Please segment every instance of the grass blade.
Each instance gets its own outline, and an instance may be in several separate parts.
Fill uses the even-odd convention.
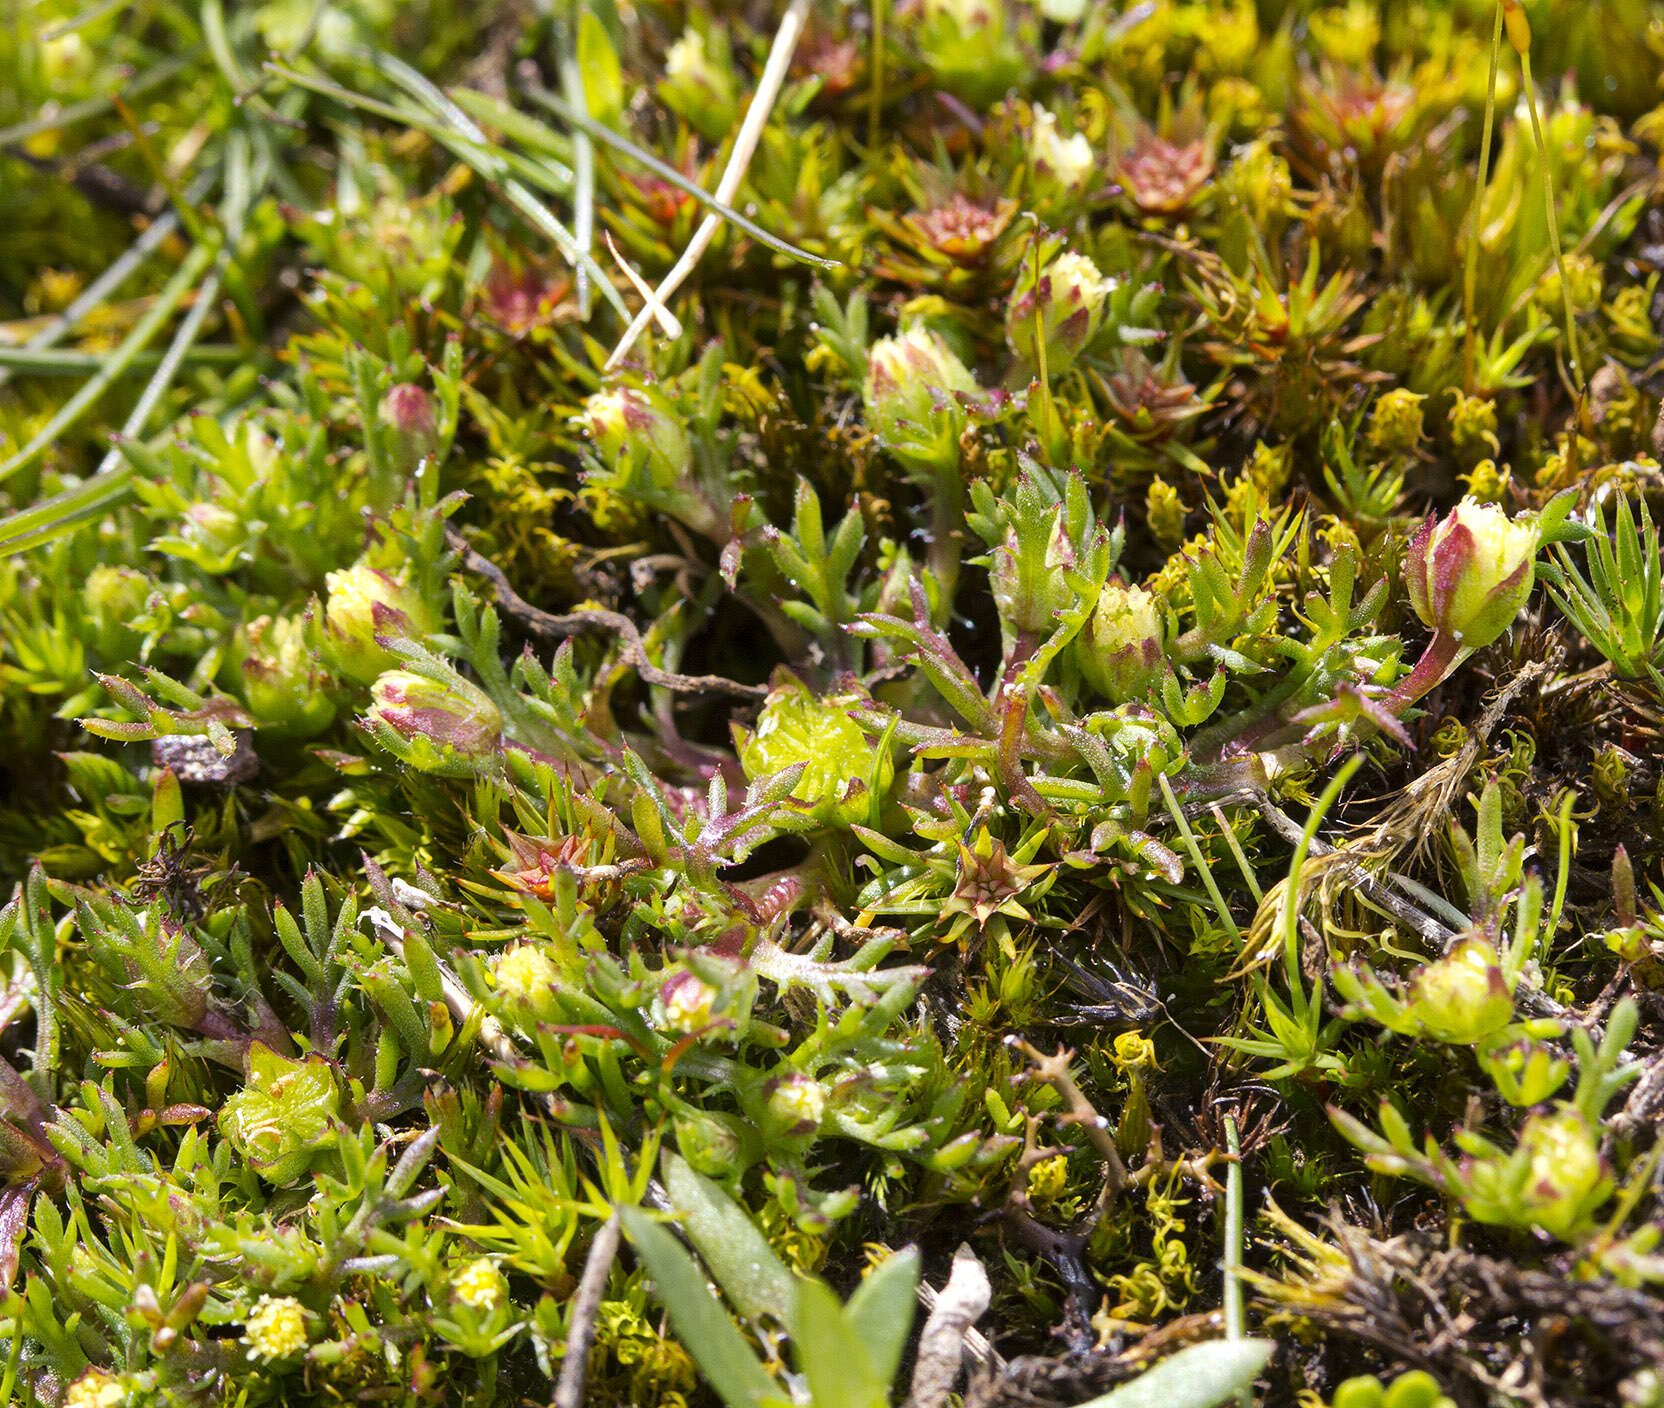
[[[484,141],[484,134],[469,124],[478,137],[457,131],[449,122],[403,107],[394,106],[344,88],[334,82],[269,62],[267,70],[285,81],[399,124],[412,126],[426,132],[487,181],[495,185],[532,226],[552,240],[574,267],[583,266],[611,305],[624,318],[630,315],[620,295],[593,259],[581,252],[572,233],[519,181],[508,175],[513,156]],[[383,55],[374,55],[378,65],[407,69],[404,65]]]
[[[131,359],[149,343],[207,271],[217,252],[207,243],[195,245],[148,310],[106,362],[101,371],[89,379],[61,408],[30,442],[0,465],[0,482],[33,463],[49,447],[80,420],[115,379],[122,375]]]
[[[796,261],[822,268],[840,268],[839,261],[812,254],[769,232],[729,205],[705,191],[684,174],[619,134],[579,113],[557,95],[533,83],[525,89],[526,95],[573,127],[632,160],[656,176],[689,196],[760,243]],[[486,95],[453,89],[451,94],[460,104],[481,108],[492,102]]]
[[[39,376],[69,376],[92,374],[102,368],[108,359],[106,353],[50,348],[15,347],[0,345],[0,369],[9,375],[20,374]],[[248,354],[244,349],[228,345],[215,345],[191,348],[185,360],[193,364],[228,365],[244,360]],[[124,371],[130,372],[153,369],[162,359],[163,353],[148,350],[134,354]]]

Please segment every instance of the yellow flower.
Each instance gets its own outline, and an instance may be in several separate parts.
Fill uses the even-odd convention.
[[[1401,452],[1413,449],[1423,436],[1423,405],[1427,397],[1401,388],[1385,392],[1376,403],[1367,437],[1373,447],[1382,452]]]
[[[304,1307],[293,1297],[261,1296],[245,1323],[244,1341],[249,1345],[248,1358],[272,1363],[303,1351],[308,1343]]]
[[[90,1369],[69,1386],[63,1399],[63,1408],[118,1408],[127,1398],[126,1389],[120,1380],[98,1369]]]
[[[486,1257],[471,1262],[460,1270],[452,1280],[452,1291],[457,1301],[477,1311],[494,1310],[504,1303],[506,1284],[493,1263]]]
[[[1034,1165],[1029,1174],[1028,1190],[1031,1200],[1042,1207],[1054,1202],[1065,1193],[1067,1181],[1067,1160],[1065,1155],[1059,1154],[1041,1160]]]
[[[690,1034],[701,1030],[711,1024],[719,995],[715,988],[691,973],[684,971],[672,976],[667,982],[661,996],[667,1026],[684,1034]]]
[[[526,944],[509,949],[497,961],[494,972],[499,991],[512,1001],[534,1006],[544,1001],[558,980],[558,971],[548,957],[537,946]]]
[[[1483,503],[1499,503],[1512,479],[1508,470],[1497,465],[1494,459],[1488,457],[1479,460],[1468,474],[1462,477],[1471,497]]]
[[[1481,397],[1466,395],[1458,391],[1450,412],[1450,430],[1453,443],[1465,455],[1496,455],[1500,449],[1496,408],[1494,403]]]
[[[1150,1068],[1156,1067],[1154,1042],[1136,1031],[1129,1031],[1117,1036],[1113,1044],[1113,1062],[1122,1070]]]
[[[1036,106],[1033,111],[1030,138],[1030,154],[1036,170],[1050,177],[1062,190],[1073,191],[1083,187],[1096,165],[1090,142],[1084,134],[1077,133],[1067,138],[1060,135],[1056,117],[1044,108]]]
[[[1177,490],[1165,480],[1155,479],[1148,488],[1146,502],[1147,521],[1152,536],[1160,547],[1170,552],[1183,543],[1183,534],[1185,510]]]

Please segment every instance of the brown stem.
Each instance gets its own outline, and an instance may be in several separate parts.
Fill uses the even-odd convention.
[[[470,546],[455,528],[446,526],[446,545],[461,554],[463,566],[488,580],[496,590],[498,604],[531,633],[546,637],[565,638],[586,630],[610,630],[622,638],[626,658],[643,681],[684,693],[725,693],[742,699],[759,699],[768,695],[767,687],[743,684],[720,676],[703,675],[691,676],[664,670],[651,662],[636,624],[619,612],[595,608],[557,615],[532,606],[515,591],[500,568]]]

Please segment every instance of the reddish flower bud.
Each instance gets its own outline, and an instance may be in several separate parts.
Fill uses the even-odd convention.
[[[1038,367],[1040,339],[1044,341],[1048,376],[1067,369],[1103,326],[1106,297],[1116,284],[1103,276],[1089,258],[1068,252],[1050,261],[1036,280],[1031,266],[1026,265],[1007,306],[1006,333],[1009,344],[1031,366]]]
[[[643,473],[655,490],[670,491],[689,473],[693,458],[692,445],[673,404],[659,390],[615,385],[588,398],[576,423],[588,431],[600,457],[625,483],[637,473]]]
[[[370,721],[383,723],[408,740],[425,738],[437,746],[436,763],[449,760],[453,754],[476,759],[496,752],[500,744],[503,719],[494,702],[482,691],[458,677],[442,683],[425,674],[403,669],[385,672],[375,681]],[[417,767],[423,766],[421,756],[410,759]]]
[[[1522,609],[1533,585],[1534,561],[1540,535],[1536,523],[1512,520],[1498,507],[1466,497],[1443,521],[1427,520],[1411,542],[1403,568],[1412,606],[1421,621],[1466,649],[1479,649],[1495,640]]]
[[[383,398],[379,410],[380,422],[392,431],[392,450],[401,473],[408,475],[438,454],[439,442],[433,400],[424,389],[412,383],[399,383],[391,387]]]
[[[326,635],[329,652],[338,671],[359,683],[371,683],[380,672],[398,665],[398,657],[377,642],[377,637],[401,637],[421,642],[441,625],[438,614],[431,609],[414,588],[379,570],[360,563],[348,569],[327,574]]]
[[[1164,659],[1165,621],[1155,596],[1112,577],[1103,587],[1090,624],[1076,642],[1077,658],[1086,679],[1112,702],[1121,703],[1141,697],[1160,676]]]
[[[862,396],[869,426],[890,452],[905,464],[933,475],[954,472],[959,465],[959,437],[966,423],[966,412],[957,397],[975,395],[979,389],[971,373],[937,333],[916,325],[897,336],[879,339],[870,349]]]

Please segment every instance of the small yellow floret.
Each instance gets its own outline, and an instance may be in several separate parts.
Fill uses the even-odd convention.
[[[489,1259],[481,1258],[471,1262],[460,1270],[452,1281],[452,1290],[456,1300],[478,1311],[494,1310],[503,1303],[506,1290],[505,1282],[493,1263]]]
[[[534,1003],[556,985],[558,974],[554,965],[540,949],[532,945],[520,945],[505,952],[495,965],[495,976],[498,988],[506,997],[519,1002]]]
[[[118,1408],[127,1398],[126,1389],[120,1380],[98,1369],[90,1369],[69,1386],[63,1400],[64,1408]]]
[[[293,1297],[261,1296],[245,1324],[244,1340],[249,1345],[248,1358],[270,1363],[286,1358],[305,1349],[308,1343],[304,1307]]]

